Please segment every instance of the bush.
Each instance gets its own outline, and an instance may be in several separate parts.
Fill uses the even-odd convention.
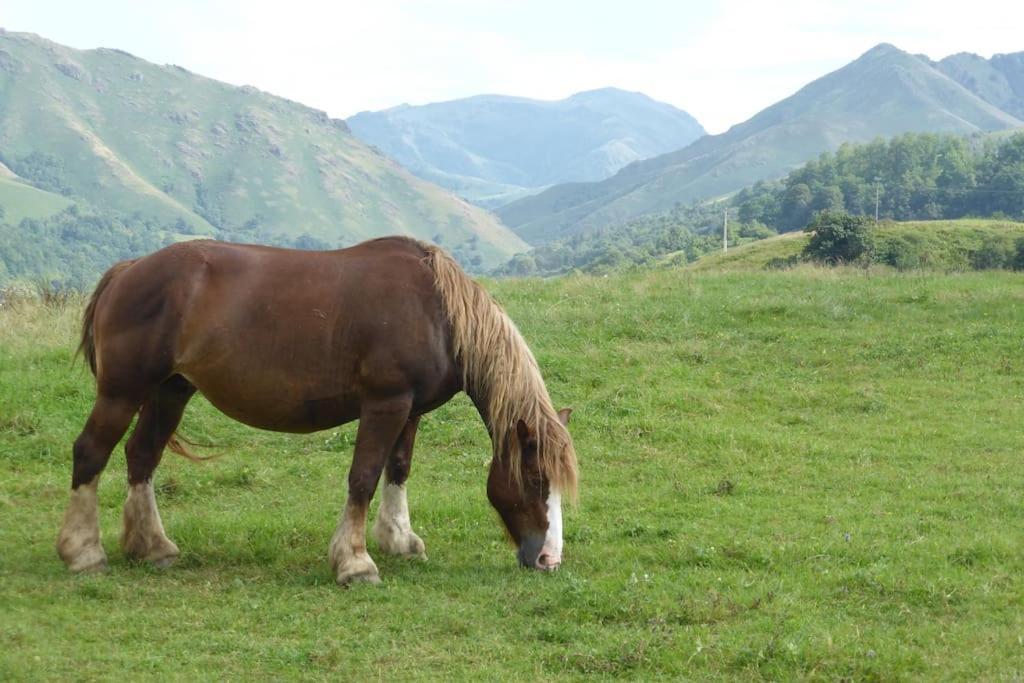
[[[801,260],[800,255],[794,254],[787,257],[773,257],[766,262],[764,268],[767,270],[788,270],[799,264]]]
[[[878,247],[875,257],[876,262],[887,264],[901,271],[915,269],[922,266],[922,257],[918,247],[902,239],[894,239]]]
[[[1019,242],[1016,246],[1007,238],[1000,236],[987,236],[979,248],[970,254],[971,267],[977,270],[989,270],[1015,267],[1019,252]]]
[[[777,235],[776,231],[773,230],[759,221],[754,221],[741,224],[737,234],[741,238],[747,238],[755,240],[765,239]]]
[[[850,263],[871,255],[874,245],[870,219],[862,216],[852,216],[841,212],[822,211],[803,229],[812,235],[804,250],[804,254],[811,259],[831,264]]]
[[[1024,238],[1020,238],[1016,241],[1015,248],[1015,252],[1013,264],[1013,269],[1019,271],[1024,270]]]
[[[536,274],[537,270],[537,265],[533,256],[527,253],[521,253],[515,255],[507,264],[504,269],[507,274],[520,277],[530,276]]]

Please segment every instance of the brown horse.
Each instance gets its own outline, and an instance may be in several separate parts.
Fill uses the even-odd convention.
[[[365,530],[368,507],[383,471],[386,483],[373,532],[382,552],[423,557],[425,544],[411,529],[405,490],[418,420],[465,389],[489,429],[494,451],[486,491],[517,547],[519,562],[535,569],[557,568],[562,552],[560,495],[576,492],[576,456],[566,427],[569,410],[555,412],[534,358],[514,324],[488,294],[441,249],[408,238],[379,238],[338,251],[310,252],[200,240],[176,244],[139,259],[116,264],[101,278],[84,312],[81,348],[97,380],[97,399],[85,427],[74,444],[71,500],[57,542],[58,553],[73,572],[102,569],[106,562],[97,518],[97,484],[111,453],[137,413],[138,422],[126,445],[129,492],[124,509],[121,547],[128,556],[166,566],[178,556],[178,547],[166,536],[155,502],[152,478],[165,446],[186,454],[174,435],[186,405],[197,389],[229,417],[262,429],[306,433],[359,419],[354,456],[348,478],[348,498],[328,550],[337,582],[379,581],[377,567],[366,551]]]

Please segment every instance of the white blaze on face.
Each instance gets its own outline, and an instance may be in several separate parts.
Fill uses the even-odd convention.
[[[547,502],[548,528],[544,545],[541,554],[546,560],[545,564],[551,567],[556,566],[561,563],[563,546],[562,516],[560,492],[552,488],[549,494]]]

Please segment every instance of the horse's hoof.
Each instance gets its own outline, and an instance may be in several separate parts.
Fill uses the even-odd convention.
[[[79,552],[73,557],[68,557],[68,554],[61,549],[58,550],[62,560],[65,562],[70,572],[77,574],[96,573],[107,571],[107,557],[102,547],[97,545]]]
[[[427,557],[425,550],[425,544],[416,534],[410,534],[410,536],[406,541],[404,549],[396,553],[401,556],[409,559],[426,561]]]
[[[377,571],[367,571],[343,576],[338,576],[336,580],[339,586],[348,587],[357,583],[380,584],[381,580]]]
[[[383,551],[389,554],[406,558],[426,560],[425,545],[421,538],[410,530],[403,534],[394,532],[386,527],[380,526],[374,529],[375,538]]]
[[[150,561],[155,568],[162,570],[171,567],[175,563],[177,559],[177,555],[173,555],[165,557]]]
[[[69,568],[71,572],[79,575],[100,574],[108,572],[109,568],[106,558],[104,558],[96,562],[83,566],[70,566]]]
[[[152,538],[146,538],[138,534],[122,534],[121,547],[124,554],[132,563],[148,563],[157,568],[164,569],[172,565],[180,554],[178,547],[174,542],[164,536]]]

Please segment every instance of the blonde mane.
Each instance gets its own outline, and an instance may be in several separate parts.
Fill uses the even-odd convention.
[[[516,432],[517,421],[522,419],[536,436],[539,466],[551,485],[571,499],[575,497],[577,485],[577,463],[572,439],[556,413],[534,357],[515,325],[495,300],[479,285],[467,276],[447,252],[435,246],[420,243],[427,254],[426,261],[435,274],[435,286],[440,295],[450,325],[456,362],[460,364],[467,393],[485,407],[495,457],[501,457],[502,449],[507,449],[513,479],[522,486],[520,442]]]

